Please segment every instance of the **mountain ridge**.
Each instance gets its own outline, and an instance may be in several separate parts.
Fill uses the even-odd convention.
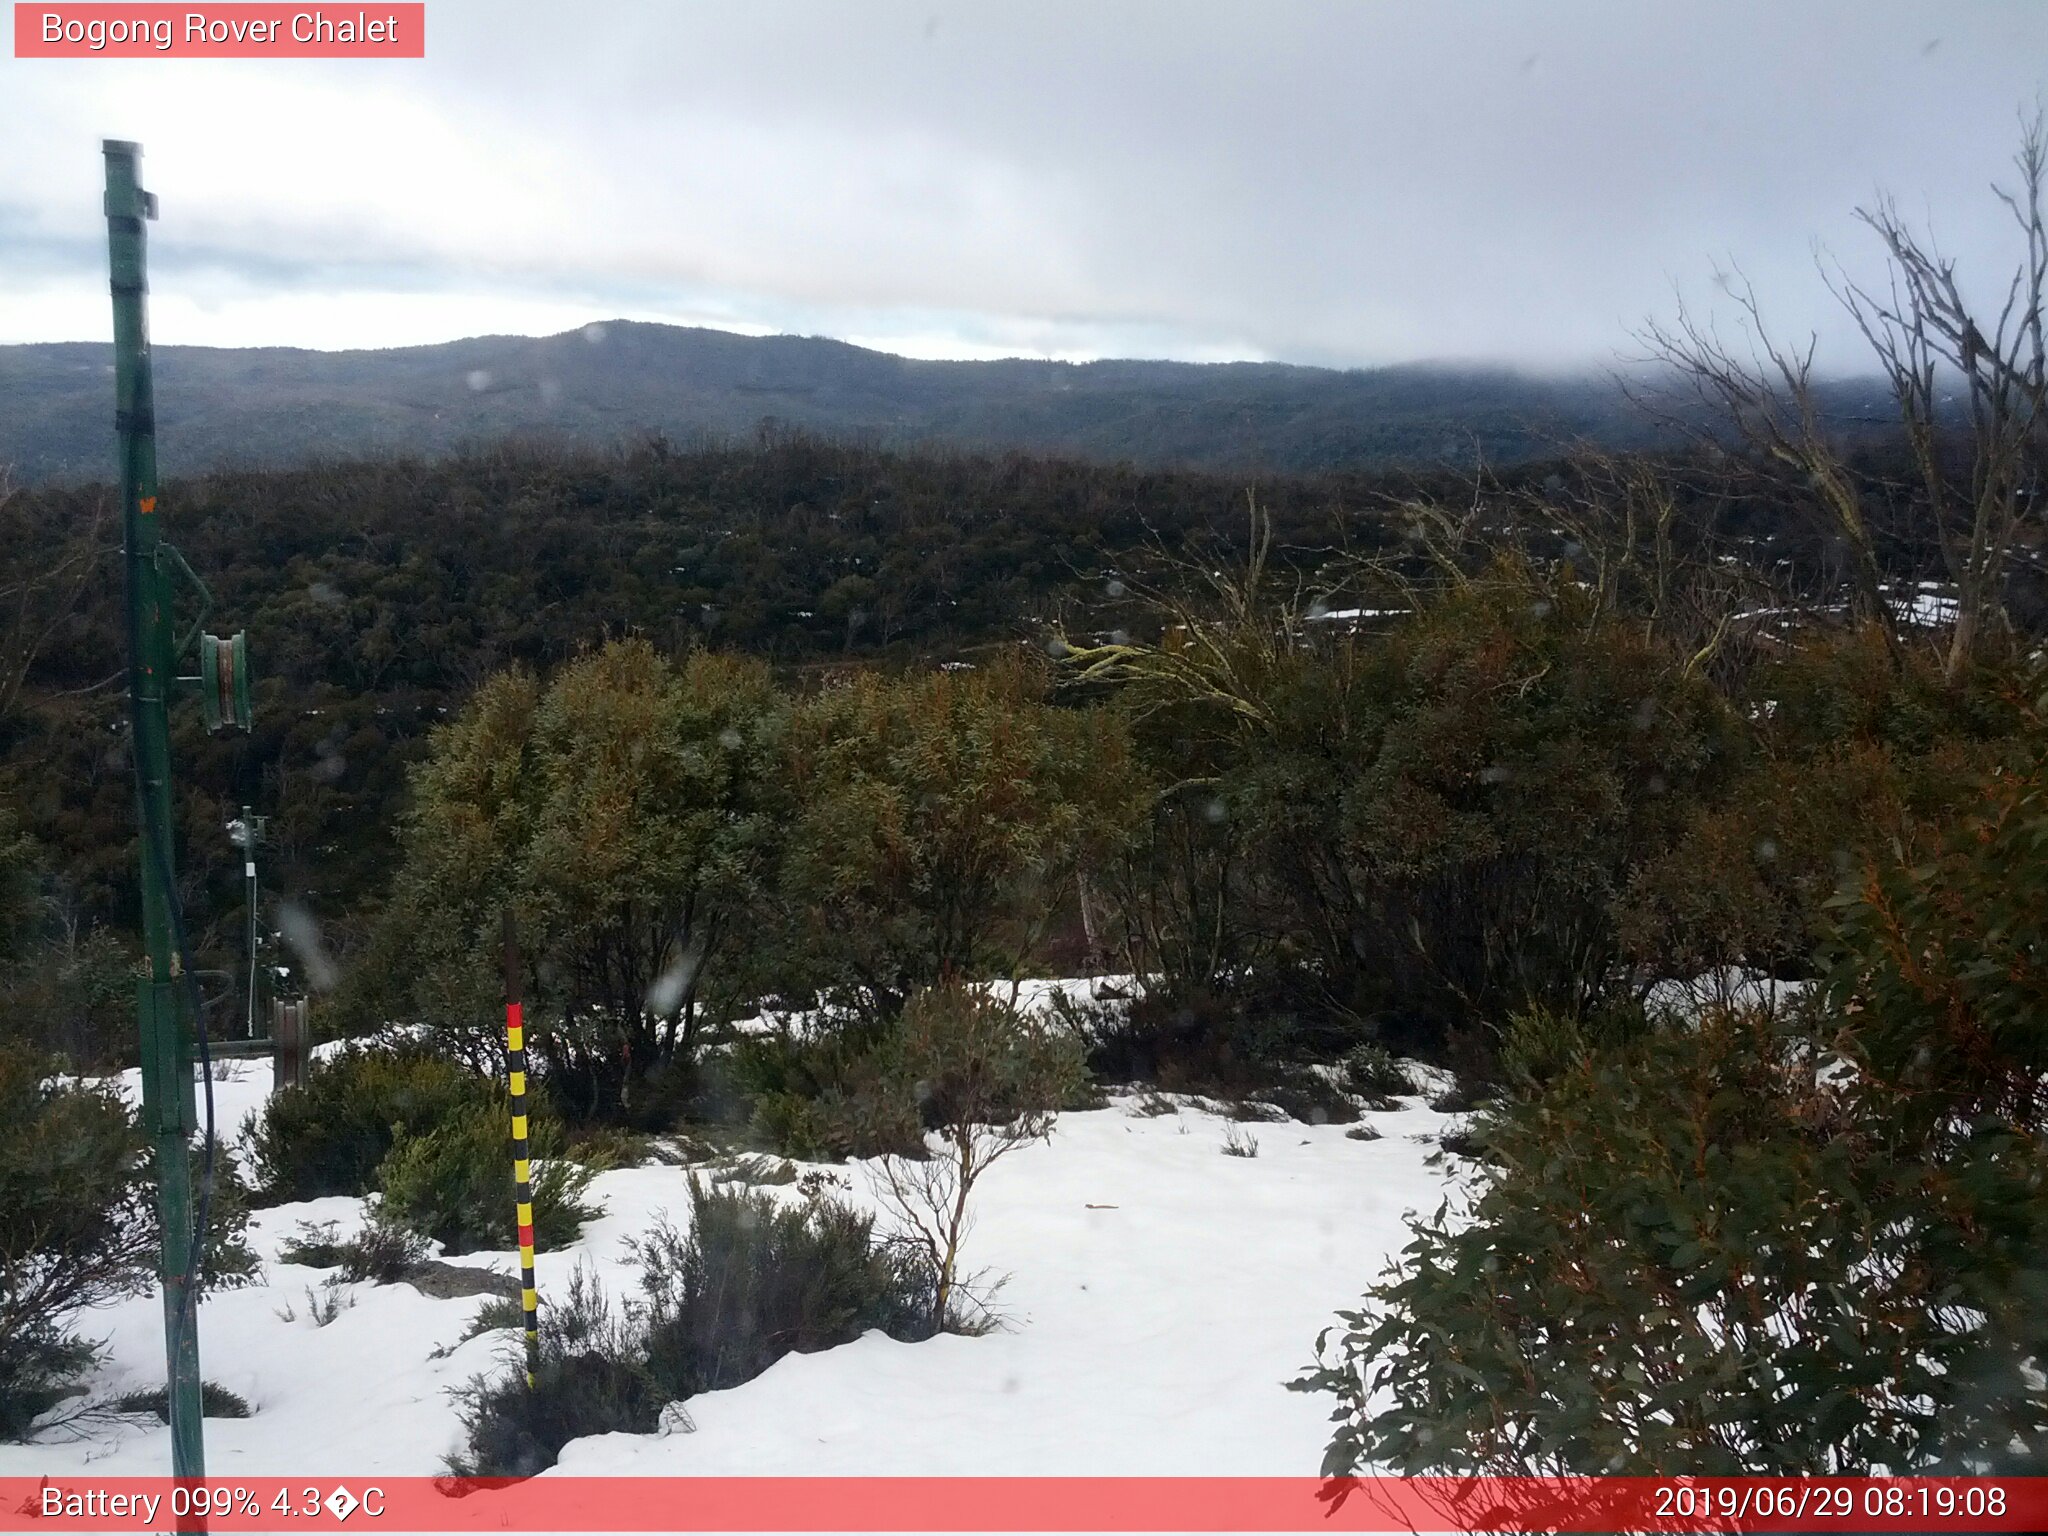
[[[279,466],[324,458],[436,456],[489,440],[538,436],[599,445],[658,433],[680,440],[742,437],[767,423],[837,437],[872,438],[884,444],[1024,451],[1145,465],[1278,472],[1529,460],[1583,439],[1618,449],[1653,446],[1659,435],[1628,407],[1612,379],[1532,376],[1504,368],[1422,363],[1350,371],[1274,362],[1197,363],[1135,359],[952,361],[908,358],[825,337],[760,336],[634,321],[602,321],[546,337],[484,336],[411,347],[351,350],[161,346],[154,349],[160,468],[167,477],[233,465]],[[25,482],[104,479],[113,465],[111,346],[94,341],[0,345],[0,461]]]

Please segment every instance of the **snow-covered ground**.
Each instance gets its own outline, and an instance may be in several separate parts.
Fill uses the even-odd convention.
[[[1450,1172],[1428,1162],[1448,1121],[1418,1100],[1365,1118],[1381,1139],[1353,1140],[1343,1126],[1253,1123],[1256,1157],[1222,1155],[1228,1120],[1182,1100],[1173,1114],[1141,1115],[1137,1099],[1118,1097],[1106,1109],[1061,1115],[1052,1138],[999,1162],[982,1183],[966,1264],[1010,1276],[997,1305],[1010,1324],[991,1335],[902,1345],[877,1334],[823,1354],[787,1357],[749,1384],[691,1400],[694,1434],[594,1437],[570,1445],[559,1470],[579,1474],[1314,1474],[1327,1436],[1328,1399],[1285,1391],[1337,1309],[1351,1303],[1405,1241],[1404,1212],[1436,1208]],[[207,1421],[207,1466],[214,1475],[436,1474],[459,1437],[451,1389],[509,1359],[514,1335],[501,1331],[458,1344],[480,1299],[431,1299],[406,1284],[350,1287],[351,1306],[317,1326],[308,1300],[329,1272],[276,1262],[277,1247],[304,1221],[360,1222],[365,1202],[336,1198],[260,1210],[250,1225],[264,1280],[202,1303],[200,1330],[204,1375],[250,1401],[250,1419]],[[600,1174],[593,1190],[606,1209],[573,1249],[539,1256],[541,1295],[560,1294],[577,1264],[591,1265],[618,1299],[633,1291],[623,1245],[662,1213],[687,1220],[687,1170],[649,1165]],[[37,1444],[0,1446],[0,1475],[167,1472],[168,1430],[126,1420],[47,1433]],[[162,1384],[161,1309],[153,1294],[88,1317],[86,1330],[108,1342],[94,1397]],[[216,1113],[225,1133],[259,1105],[270,1087],[268,1062],[232,1063],[216,1086]],[[845,1199],[872,1205],[863,1169],[831,1168]],[[510,1252],[456,1261],[514,1272]]]

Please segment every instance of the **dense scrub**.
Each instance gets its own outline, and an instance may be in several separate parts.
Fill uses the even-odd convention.
[[[379,1196],[378,1220],[442,1244],[450,1252],[515,1246],[509,1100],[503,1085],[450,1055],[434,1053],[428,1040],[354,1046],[317,1063],[304,1084],[277,1092],[254,1119],[248,1136],[263,1198],[275,1202],[331,1195]],[[536,1238],[549,1249],[571,1243],[598,1210],[584,1199],[593,1168],[565,1157],[567,1136],[537,1093],[527,1106]]]
[[[1546,1070],[1480,1128],[1486,1162],[1470,1212],[1421,1221],[1400,1262],[1326,1340],[1322,1367],[1302,1383],[1340,1399],[1325,1471],[1341,1475],[1369,1463],[1402,1473],[1777,1473],[2039,1471],[2048,1452],[2048,1400],[2040,1381],[2048,1201],[2044,1193],[2044,879],[2048,879],[2048,777],[2034,764],[1993,778],[1954,829],[1921,837],[1911,857],[1879,856],[1840,905],[1825,988],[1789,1020],[1718,1011],[1700,1023],[1566,1042],[1552,1025]]]
[[[720,1066],[776,1141],[794,1152],[852,1148],[807,1109],[885,1035],[914,992],[949,979],[1016,973],[1054,928],[1078,922],[1078,880],[1134,822],[1144,790],[1118,715],[1055,704],[1046,668],[1017,660],[978,670],[897,678],[858,673],[796,697],[777,691],[763,669],[699,652],[671,665],[641,641],[624,641],[591,653],[542,686],[517,671],[493,680],[464,714],[437,735],[406,824],[406,863],[342,1016],[420,1018],[447,1051],[490,1060],[503,921],[514,921],[524,957],[528,1053],[554,1105],[576,1118],[663,1128],[711,1098],[699,1049],[711,1029],[780,996],[811,1012],[802,1032],[739,1045]]]
[[[348,1048],[318,1063],[303,1083],[271,1098],[253,1126],[249,1140],[259,1190],[272,1201],[311,1199],[329,1195],[363,1195],[374,1191],[379,1168],[402,1137],[423,1134],[461,1114],[492,1104],[491,1083],[457,1064],[414,1046]]]
[[[0,1439],[22,1438],[38,1418],[71,1396],[100,1351],[81,1326],[92,1311],[151,1286],[161,1241],[146,1140],[135,1116],[111,1090],[52,1076],[52,1061],[15,1042],[0,1040]],[[209,1260],[202,1280],[208,1288],[245,1282],[256,1267],[243,1235],[248,1213],[230,1163],[217,1167],[205,1243]]]
[[[846,659],[899,666],[967,659],[1063,618],[1074,633],[1142,632],[1145,614],[1127,577],[1157,568],[1162,551],[1229,567],[1246,553],[1245,478],[994,455],[897,452],[783,436],[752,445],[679,450],[656,442],[615,453],[507,446],[431,463],[403,459],[210,474],[164,485],[172,534],[215,592],[215,622],[251,633],[257,720],[251,737],[208,739],[186,712],[174,713],[174,755],[192,799],[191,840],[180,850],[195,941],[210,963],[242,930],[240,858],[215,831],[245,801],[270,817],[265,885],[301,904],[346,959],[398,863],[397,816],[428,734],[492,674],[515,664],[547,672],[607,634],[639,632],[666,655],[699,645],[761,658],[788,675]],[[27,490],[0,504],[0,584],[40,642],[0,676],[0,794],[14,799],[46,847],[53,894],[75,926],[134,923],[134,882],[124,836],[131,792],[118,687],[121,635],[110,493],[89,486]],[[1474,489],[1446,471],[1253,478],[1286,564],[1312,577],[1333,555],[1410,548],[1415,504],[1461,505]],[[1736,485],[1713,463],[1669,477],[1675,522],[1659,534],[1687,557],[1735,554],[1749,571],[1788,573],[1809,596],[1831,580],[1830,557],[1779,487]],[[1605,491],[1580,465],[1535,465],[1503,475],[1488,493],[1484,522],[1522,528],[1554,555],[1560,508]],[[1888,565],[1907,578],[1939,571],[1887,504],[1901,479],[1883,456],[1858,462],[1871,487],[1870,518]]]

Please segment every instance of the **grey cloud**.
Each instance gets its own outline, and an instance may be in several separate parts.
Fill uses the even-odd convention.
[[[1856,267],[1875,256],[1849,212],[1884,185],[1927,213],[1964,265],[1995,269],[2003,239],[1986,185],[2006,168],[2018,109],[2042,91],[2048,11],[2030,4],[1388,4],[1194,0],[1017,6],[794,3],[568,5],[435,1],[423,64],[307,66],[303,111],[263,128],[290,141],[306,179],[331,181],[342,206],[275,208],[276,181],[215,179],[178,206],[215,282],[332,292],[355,285],[562,297],[607,306],[938,347],[1255,356],[1346,365],[1445,356],[1562,365],[1605,360],[1645,315],[1670,311],[1674,284],[1706,300],[1716,264],[1739,260],[1785,328],[1844,334],[1812,266],[1814,240]],[[272,115],[284,110],[247,65],[208,87]],[[45,82],[34,97],[44,131],[72,130],[77,117]],[[95,66],[78,88],[166,75],[154,64]],[[196,166],[208,142],[194,101],[176,150]],[[82,234],[93,199],[72,199],[41,222]],[[412,114],[405,138],[373,131],[396,104]],[[0,266],[29,249],[0,221]],[[68,194],[35,169],[51,210]],[[1,90],[34,61],[7,61]]]

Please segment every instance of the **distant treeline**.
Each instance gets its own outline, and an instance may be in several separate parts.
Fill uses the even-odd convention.
[[[1611,451],[1644,449],[1683,438],[1631,406],[1612,378],[1538,377],[1496,368],[1412,366],[1342,370],[1260,363],[920,361],[813,337],[759,337],[643,323],[608,322],[549,337],[476,337],[438,345],[368,351],[160,347],[154,350],[164,471],[177,475],[234,465],[284,467],[322,458],[438,457],[518,435],[604,448],[656,431],[678,441],[743,439],[765,424],[908,449],[932,445],[1247,472],[1519,463],[1554,455],[1564,443],[1594,442]],[[0,461],[29,483],[97,479],[113,461],[109,349],[103,342],[0,346]],[[1882,408],[1882,384],[1851,380],[1821,385],[1816,402],[1845,431]]]

